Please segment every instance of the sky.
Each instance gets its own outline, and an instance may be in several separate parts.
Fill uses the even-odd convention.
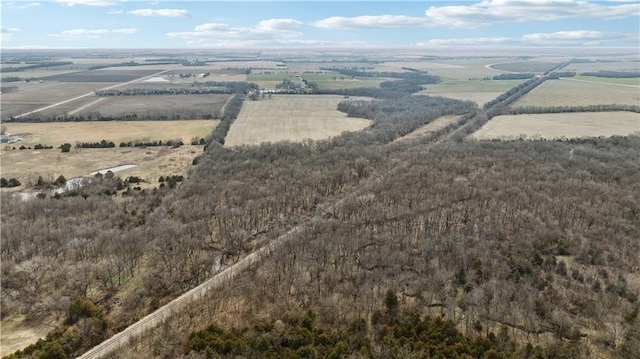
[[[2,49],[83,48],[192,48],[196,49],[277,48],[289,47],[294,48],[338,47],[345,48],[410,47],[415,48],[476,46],[579,47],[598,48],[619,47],[638,48],[640,44],[640,0],[518,0],[416,1],[199,1],[67,0],[33,1],[1,1],[0,5],[1,17],[0,45]]]

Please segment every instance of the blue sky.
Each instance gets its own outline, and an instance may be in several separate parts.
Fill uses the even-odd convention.
[[[481,0],[459,1],[176,1],[70,0],[40,1],[3,1],[1,5],[1,45],[3,49],[22,48],[259,48],[293,47],[298,48],[337,47],[351,48],[386,47],[509,46],[568,47],[627,47],[638,48],[640,28],[640,1],[631,0],[607,1],[575,0]]]

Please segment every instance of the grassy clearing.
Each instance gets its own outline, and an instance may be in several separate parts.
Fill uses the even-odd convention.
[[[2,167],[2,177],[9,178],[17,178],[24,186],[4,190],[13,191],[18,191],[35,184],[39,176],[47,180],[53,181],[61,174],[68,179],[73,177],[88,176],[90,172],[132,163],[138,166],[117,173],[122,179],[131,176],[137,176],[145,180],[151,185],[157,185],[158,177],[166,175],[186,175],[187,168],[191,165],[193,158],[202,153],[203,146],[197,146],[185,145],[177,148],[161,147],[147,147],[96,149],[82,149],[78,151],[73,150],[68,153],[61,153],[59,149],[41,150],[36,151],[28,150],[7,150],[3,149],[1,153]]]
[[[24,348],[40,339],[45,337],[51,330],[55,329],[56,326],[38,322],[36,323],[28,321],[23,318],[16,318],[12,320],[3,320],[0,325],[2,328],[2,341],[0,347],[0,357],[4,357]]]
[[[592,137],[636,134],[640,133],[640,114],[631,112],[590,112],[586,113],[567,113],[533,114],[496,116],[469,137],[476,139],[488,140],[493,139],[511,140],[518,139],[547,139]]]
[[[192,137],[202,138],[209,134],[218,122],[210,120],[180,121],[86,122],[33,124],[19,123],[6,124],[7,132],[22,136],[25,140],[14,144],[4,144],[0,153],[0,161],[2,165],[2,178],[18,178],[24,185],[10,190],[20,190],[35,183],[40,175],[46,179],[53,180],[62,174],[67,178],[86,176],[93,171],[132,163],[138,166],[117,173],[122,177],[137,176],[148,181],[150,185],[157,185],[156,181],[162,175],[186,175],[186,171],[194,158],[202,152],[203,146],[189,146]],[[73,144],[77,142],[97,142],[103,139],[113,141],[117,145],[123,141],[146,140],[163,140],[181,138],[187,144],[178,148],[161,147],[132,147],[100,149],[81,149],[63,153],[57,148],[45,150],[27,150],[11,149],[23,145],[28,147],[38,143],[50,145],[56,147],[65,142]]]
[[[323,95],[276,95],[269,99],[245,102],[239,115],[231,127],[225,141],[225,146],[253,145],[265,142],[292,141],[300,141],[304,139],[310,139],[317,140],[339,135],[344,131],[357,131],[369,126],[371,122],[365,119],[351,118],[336,109],[337,104],[343,100],[343,96]]]
[[[406,135],[398,138],[392,142],[397,142],[415,139],[423,136],[437,131],[453,123],[458,120],[459,116],[452,115],[450,116],[444,116],[436,119],[429,123]]]
[[[525,106],[580,106],[610,104],[620,104],[637,105],[640,101],[640,92],[637,87],[628,87],[610,84],[585,82],[568,79],[546,81],[537,87],[513,104],[514,107]]]
[[[121,142],[140,140],[164,140],[181,138],[186,144],[194,137],[206,137],[219,122],[214,120],[193,120],[191,121],[123,121],[77,122],[47,123],[8,123],[4,124],[7,133],[13,135],[22,137],[24,140],[14,145],[32,146],[36,144],[50,145],[56,147],[66,142],[73,144],[77,142],[98,142],[104,139],[112,141],[117,145]]]

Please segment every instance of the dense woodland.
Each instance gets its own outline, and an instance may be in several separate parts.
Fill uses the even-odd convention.
[[[472,103],[430,96],[404,96],[384,88],[376,90],[378,101],[344,101],[338,108],[348,114],[373,120],[371,128],[322,141],[288,142],[226,149],[222,145],[225,133],[212,134],[186,179],[179,185],[112,196],[118,177],[101,177],[75,195],[23,201],[5,196],[2,200],[2,318],[21,313],[35,319],[56,318],[65,324],[47,340],[19,353],[17,357],[73,357],[215,274],[220,264],[228,265],[299,225],[301,232],[257,266],[241,274],[230,285],[192,304],[187,312],[177,314],[156,330],[118,353],[117,357],[265,357],[279,342],[265,339],[300,334],[308,357],[323,357],[337,351],[336,357],[428,357],[429,328],[452,335],[460,357],[631,357],[640,351],[639,297],[640,239],[640,136],[616,137],[572,142],[544,141],[490,142],[463,140],[465,135],[501,108],[545,79],[534,78],[499,98],[482,111]],[[391,142],[442,115],[461,115],[461,132],[448,139],[440,132],[414,141]],[[243,104],[240,94],[226,106],[228,124]],[[239,351],[215,349],[227,339],[239,343]],[[264,343],[250,342],[264,334]]]

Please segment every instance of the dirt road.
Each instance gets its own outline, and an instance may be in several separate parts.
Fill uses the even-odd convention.
[[[15,116],[13,118],[19,118],[50,109],[61,105],[81,99],[90,96],[92,96],[96,93],[92,91],[88,93],[69,99],[62,101],[31,111]],[[162,74],[172,70],[175,66],[170,68],[151,75],[146,76],[130,81],[126,82],[99,89],[98,91],[108,90],[131,84],[151,78]]]
[[[164,320],[181,311],[192,302],[202,297],[205,293],[230,283],[238,274],[256,264],[269,255],[273,250],[294,238],[304,227],[298,226],[279,237],[265,246],[249,254],[233,265],[227,268],[200,285],[190,290],[179,297],[133,324],[90,350],[78,358],[80,359],[101,358],[111,353],[122,346],[127,345],[131,339],[141,336],[147,331],[161,324]]]

